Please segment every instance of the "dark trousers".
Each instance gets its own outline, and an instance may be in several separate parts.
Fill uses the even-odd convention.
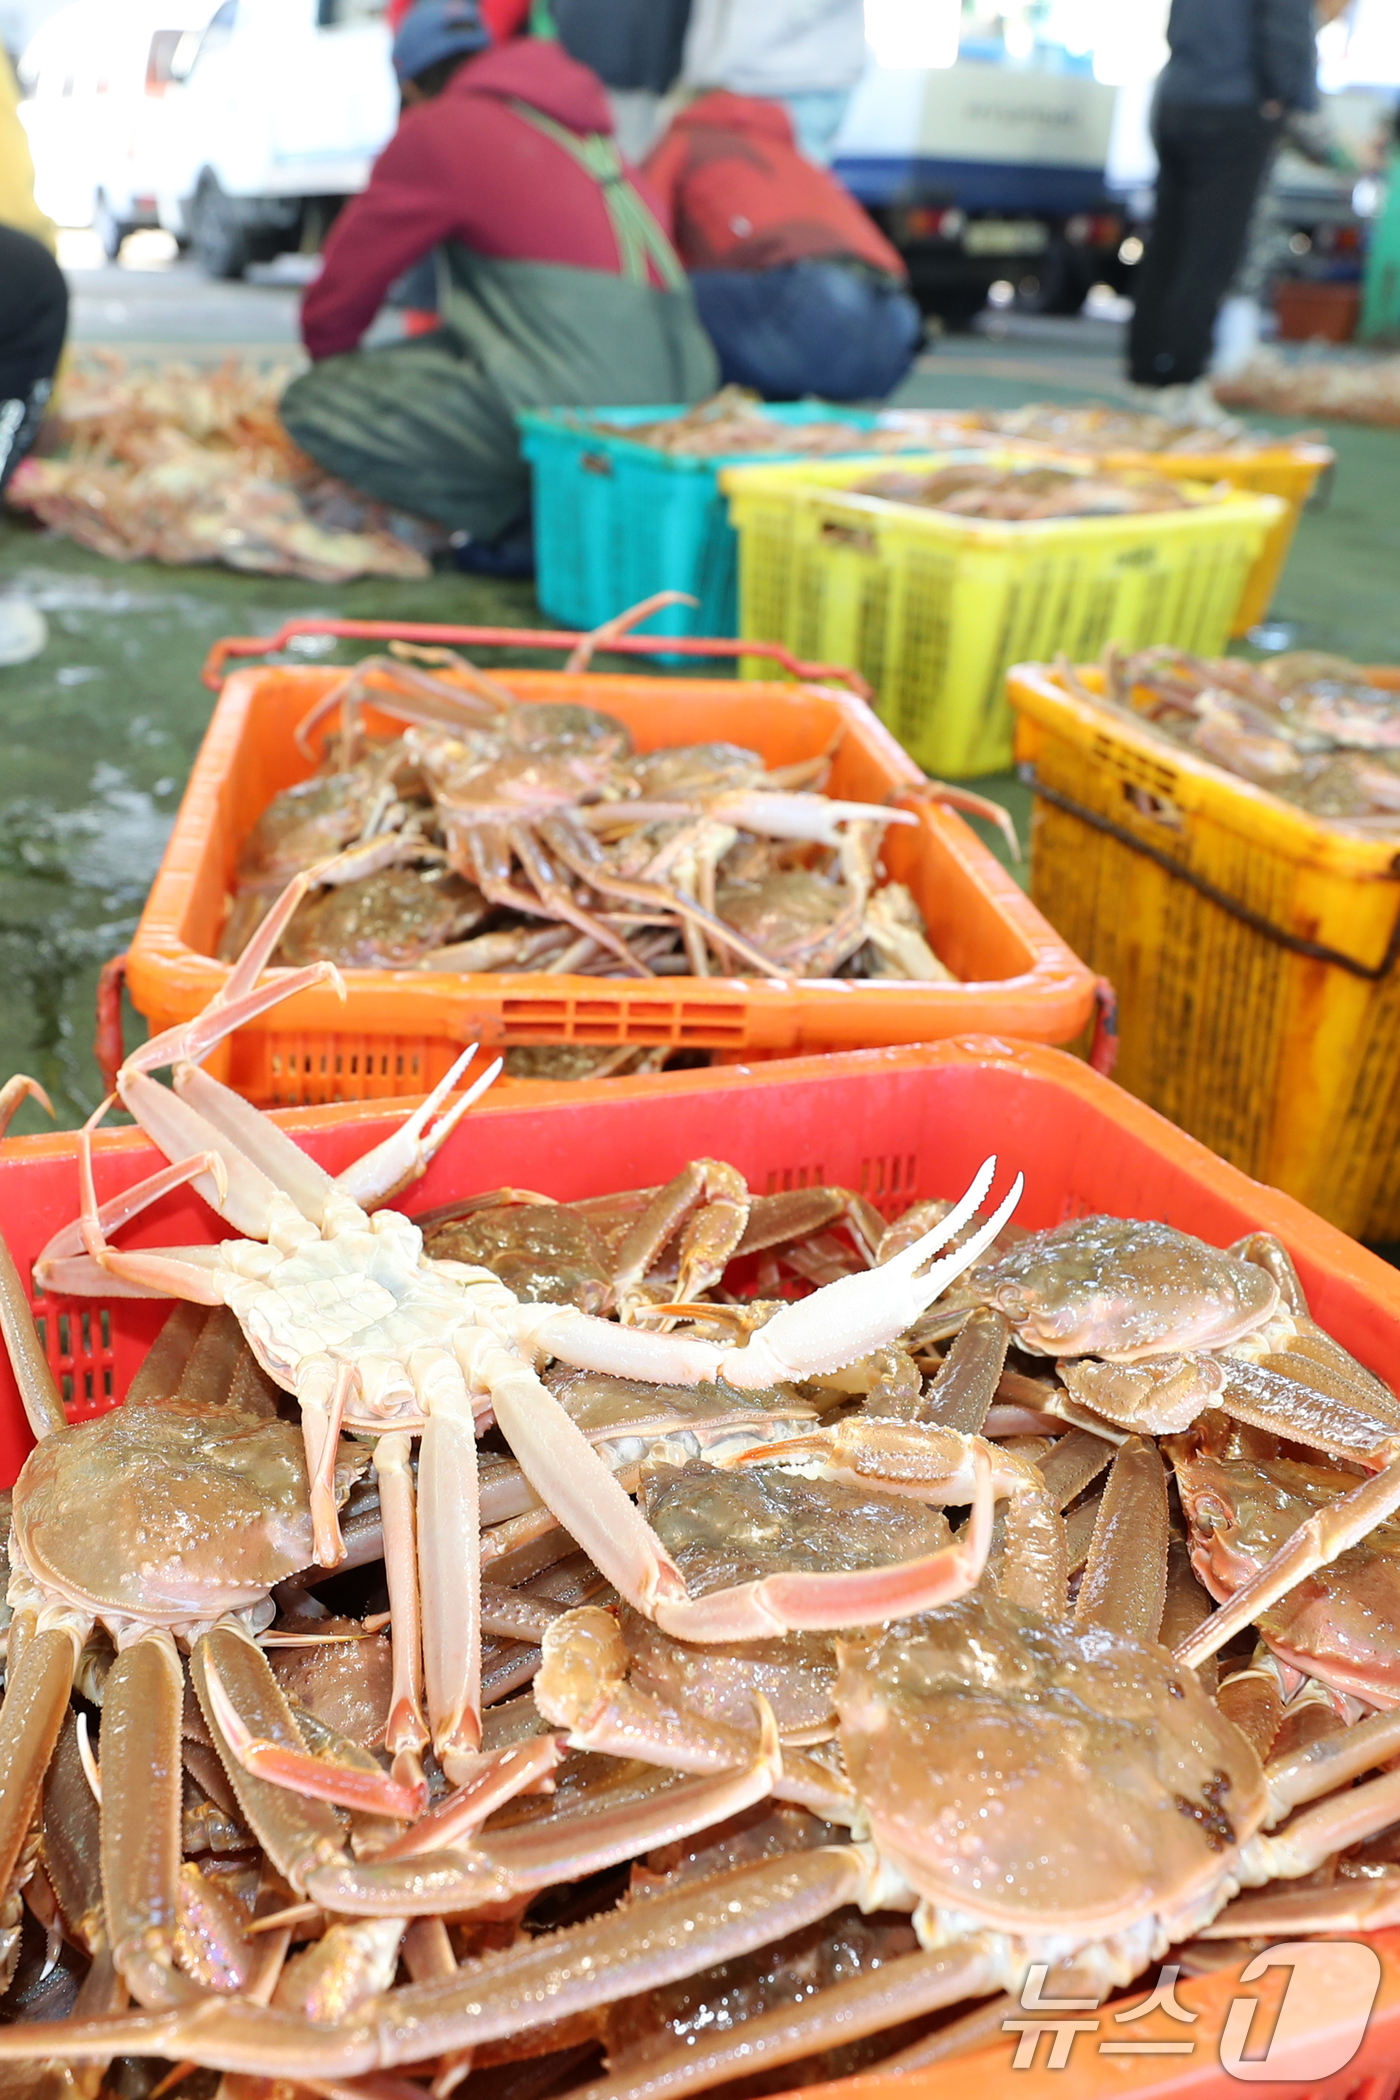
[[[765,271],[699,271],[691,279],[700,318],[719,356],[723,381],[752,388],[768,400],[794,400],[812,394],[837,402],[883,398],[900,382],[912,363],[923,334],[919,309],[906,292],[858,268],[832,261],[802,261]]]
[[[1135,287],[1135,311],[1129,334],[1130,377],[1136,383],[1154,386],[1194,382],[1207,368],[1216,316],[1244,252],[1254,204],[1279,135],[1279,122],[1263,118],[1253,107],[1221,107],[1165,101],[1158,105],[1152,129],[1159,156],[1155,221]]]
[[[0,490],[36,436],[66,335],[68,304],[67,284],[56,262],[36,238],[0,224]]]

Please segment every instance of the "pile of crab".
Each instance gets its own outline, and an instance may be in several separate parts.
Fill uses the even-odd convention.
[[[952,974],[932,951],[919,907],[906,884],[882,879],[878,856],[887,827],[917,822],[910,810],[832,799],[822,792],[833,754],[770,770],[756,752],[722,742],[637,752],[625,723],[585,705],[524,701],[483,671],[441,650],[447,676],[400,657],[368,659],[335,685],[297,733],[309,757],[316,725],[334,716],[315,774],[275,797],[244,842],[220,954],[237,956],[291,876],[308,875],[307,892],[281,937],[276,960],[293,966],[321,958],[349,967],[625,976],[885,977],[946,982]],[[371,736],[364,728],[364,705],[404,722],[401,736]],[[961,790],[938,788],[938,796],[1005,823],[1004,813]]]
[[[848,492],[971,518],[1016,522],[1143,514],[1189,508],[1193,500],[1180,483],[1145,469],[1100,467],[1070,460],[1002,462],[967,460],[940,465],[931,471],[910,468],[882,470],[850,486]]]
[[[150,1294],[180,1301],[120,1406],[70,1427],[11,1264],[0,1319],[37,1442],[12,1491],[6,1696],[0,1712],[0,1863],[8,2084],[94,2096],[116,2058],[123,2092],[151,2094],[219,2071],[243,2100],[279,2085],[371,2100],[692,2092],[927,2064],[993,2037],[1033,1968],[1062,1996],[1103,1996],[1171,1958],[1205,1966],[1241,1937],[1362,1929],[1400,1916],[1400,1721],[1394,1672],[1400,1400],[1312,1321],[1287,1252],[1262,1235],[1222,1251],[1163,1224],[1094,1217],[1027,1234],[1014,1225],[1020,1177],[986,1216],[995,1160],[956,1202],[926,1201],[890,1220],[839,1188],[754,1196],[733,1166],[700,1159],[664,1186],[571,1203],[504,1188],[413,1221],[394,1205],[481,1091],[439,1095],[337,1179],[200,1067],[226,1032],[328,967],[259,982],[240,977],[205,1016],[135,1053],[117,1091],[170,1165],[103,1206],[82,1133],[79,1214],[42,1252],[34,1281],[57,1296]],[[192,1182],[229,1232],[217,1245],[124,1249],[121,1229],[151,1201]]]
[[[1167,736],[1310,813],[1359,836],[1391,836],[1400,824],[1400,690],[1378,686],[1366,667],[1318,651],[1292,652],[1254,664],[1235,658],[1207,660],[1161,645],[1130,656],[1110,647],[1103,660],[1103,696],[1091,693],[1065,664],[1059,669],[1076,695],[1095,705],[1129,709]]]

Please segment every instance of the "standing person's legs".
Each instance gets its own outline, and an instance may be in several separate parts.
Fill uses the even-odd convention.
[[[1150,317],[1154,333],[1149,368],[1139,368],[1135,339],[1133,377],[1151,385],[1190,384],[1200,378],[1208,365],[1216,316],[1243,254],[1254,204],[1278,136],[1278,126],[1250,109],[1179,107],[1170,114],[1171,148],[1174,164],[1175,268],[1160,288],[1158,309]]]
[[[31,445],[43,416],[66,333],[68,302],[66,283],[58,265],[38,239],[0,225],[0,420],[0,490]]]
[[[1170,383],[1171,352],[1165,343],[1166,319],[1181,267],[1185,237],[1188,184],[1186,161],[1179,150],[1170,114],[1159,110],[1153,122],[1153,137],[1159,158],[1153,226],[1133,284],[1134,310],[1128,334],[1129,378],[1136,384],[1155,387]]]
[[[56,262],[38,239],[0,225],[0,493],[36,438],[46,409],[66,332],[68,307],[67,284]],[[42,612],[20,592],[0,593],[0,668],[21,664],[40,654],[49,634]]]
[[[751,387],[769,400],[795,400],[811,394],[838,401],[884,398],[907,373],[923,333],[918,307],[905,291],[857,268],[835,262],[806,261],[771,270],[696,272],[691,279],[698,312],[719,356],[724,382]]]

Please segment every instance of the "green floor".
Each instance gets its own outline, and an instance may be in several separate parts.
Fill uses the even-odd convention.
[[[0,1072],[27,1070],[49,1087],[62,1122],[82,1120],[100,1096],[91,1048],[94,990],[102,962],[128,943],[213,703],[198,674],[209,644],[227,633],[265,634],[295,615],[542,625],[528,586],[492,586],[444,574],[417,585],[370,583],[331,588],[217,571],[119,567],[6,517],[0,520],[0,583],[28,588],[49,616],[52,642],[40,660],[0,674]],[[1342,428],[1328,433],[1339,454],[1335,482],[1324,504],[1305,517],[1274,613],[1297,628],[1297,643],[1371,660],[1400,661],[1400,515],[1400,433]],[[1116,378],[1111,336],[1062,330],[1048,338],[952,339],[927,361],[903,393],[910,404],[956,406],[1105,393]],[[1025,828],[1024,792],[1014,780],[990,783]],[[41,1115],[26,1107],[15,1129],[43,1128]]]

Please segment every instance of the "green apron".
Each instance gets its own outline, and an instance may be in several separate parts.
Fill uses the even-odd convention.
[[[718,384],[718,367],[678,261],[641,197],[626,180],[614,143],[598,135],[583,140],[533,109],[516,104],[518,114],[561,145],[601,187],[623,263],[620,275],[563,265],[483,257],[453,242],[438,251],[441,328],[403,343],[326,359],[291,384],[281,402],[282,419],[294,440],[327,470],[392,507],[430,519],[477,539],[492,540],[525,515],[530,479],[519,449],[514,412],[528,407],[662,404],[700,400]],[[650,282],[651,267],[664,279],[661,287]]]

